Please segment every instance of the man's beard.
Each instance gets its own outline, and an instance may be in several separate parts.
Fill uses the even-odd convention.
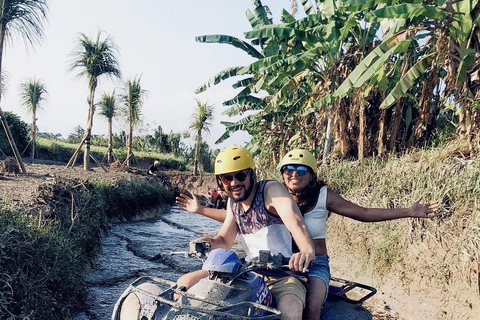
[[[230,197],[232,201],[236,203],[244,201],[249,198],[256,184],[256,176],[251,170],[249,173],[249,187],[244,189],[244,194],[236,198],[232,197]]]
[[[245,190],[243,194],[243,195],[240,196],[236,198],[232,197],[231,196],[232,201],[236,203],[244,201],[249,198],[253,190],[255,183],[250,183],[248,189],[243,189]]]

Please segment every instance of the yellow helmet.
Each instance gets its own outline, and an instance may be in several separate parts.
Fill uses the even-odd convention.
[[[156,166],[160,165],[160,161],[156,160],[154,162],[155,167]]]
[[[290,164],[301,164],[307,166],[314,172],[316,172],[317,166],[317,162],[314,156],[309,151],[302,149],[296,149],[289,151],[283,158],[280,165],[280,169],[284,166]]]
[[[239,146],[233,145],[222,150],[217,156],[215,162],[215,175],[223,174],[233,172],[244,170],[248,168],[255,169],[255,165],[253,161],[252,156],[250,152],[244,148]]]

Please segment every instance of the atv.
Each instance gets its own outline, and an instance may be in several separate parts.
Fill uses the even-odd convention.
[[[134,281],[124,292],[115,304],[112,315],[112,320],[193,320],[226,319],[249,320],[256,319],[267,320],[280,319],[282,313],[274,308],[272,295],[262,278],[257,274],[265,271],[288,272],[288,260],[280,254],[273,255],[268,251],[261,251],[260,256],[247,262],[242,262],[234,251],[223,249],[216,249],[209,251],[209,242],[196,242],[191,252],[174,252],[170,254],[181,254],[187,257],[196,257],[204,260],[202,269],[209,271],[209,275],[187,290],[183,287],[178,287],[175,282],[155,277],[147,276],[141,277]],[[367,320],[372,319],[372,314],[361,304],[376,293],[376,289],[369,286],[336,278],[332,278],[327,299],[323,306],[320,320]],[[351,297],[356,294],[356,298]]]

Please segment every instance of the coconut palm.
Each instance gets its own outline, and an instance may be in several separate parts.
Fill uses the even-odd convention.
[[[120,77],[121,73],[119,67],[118,60],[116,56],[117,48],[111,37],[107,37],[101,40],[102,31],[98,31],[96,38],[93,40],[83,33],[77,38],[77,47],[73,52],[74,59],[70,67],[71,71],[79,69],[78,77],[86,77],[88,82],[89,94],[87,100],[89,108],[88,112],[86,130],[85,136],[75,153],[72,157],[68,165],[73,165],[74,159],[85,142],[84,162],[83,166],[85,171],[90,169],[90,143],[93,124],[93,118],[95,111],[94,97],[100,76],[115,77]]]
[[[3,79],[2,69],[4,69],[2,64],[3,58],[3,51],[5,40],[10,40],[16,30],[25,41],[31,44],[38,43],[43,36],[43,23],[47,18],[46,14],[48,9],[47,0],[0,0],[0,79]],[[6,132],[7,138],[11,146],[18,163],[24,173],[26,171],[4,115],[0,107],[0,120]],[[3,92],[0,89],[0,99]]]
[[[196,142],[195,147],[195,151],[193,171],[193,175],[198,175],[198,165],[202,140],[202,132],[209,132],[212,124],[213,117],[213,113],[214,109],[212,105],[208,105],[207,103],[203,103],[196,99],[197,107],[195,112],[192,116],[192,120],[189,128],[194,131]]]
[[[127,118],[129,125],[129,132],[127,142],[127,166],[130,166],[133,153],[133,131],[136,126],[140,123],[141,109],[145,98],[148,92],[146,90],[142,89],[140,84],[141,76],[132,79],[128,79],[125,83],[124,90],[125,90],[121,97],[127,116]]]
[[[31,159],[33,160],[35,156],[36,148],[36,127],[37,113],[42,107],[42,103],[45,99],[48,93],[44,84],[42,81],[35,78],[32,78],[21,84],[21,91],[20,95],[22,103],[28,113],[32,115],[31,139]]]
[[[107,158],[107,162],[110,163],[113,161],[113,143],[112,124],[113,118],[117,113],[117,104],[115,92],[114,90],[111,94],[104,93],[101,100],[98,104],[100,108],[99,114],[107,118],[108,122],[108,139]]]

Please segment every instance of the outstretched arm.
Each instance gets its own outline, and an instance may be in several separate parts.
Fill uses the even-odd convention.
[[[338,214],[363,222],[375,222],[391,220],[395,219],[412,217],[419,218],[432,218],[435,212],[437,212],[439,207],[437,202],[424,203],[420,203],[422,197],[417,198],[410,207],[406,208],[391,209],[389,208],[366,208],[355,204],[345,199],[338,194],[331,190],[328,190],[327,197],[327,209]]]
[[[201,205],[197,197],[190,190],[191,197],[183,193],[176,197],[176,202],[179,206],[179,209],[193,213],[196,213],[213,219],[220,222],[224,222],[226,214],[226,210],[221,209],[209,208]]]

